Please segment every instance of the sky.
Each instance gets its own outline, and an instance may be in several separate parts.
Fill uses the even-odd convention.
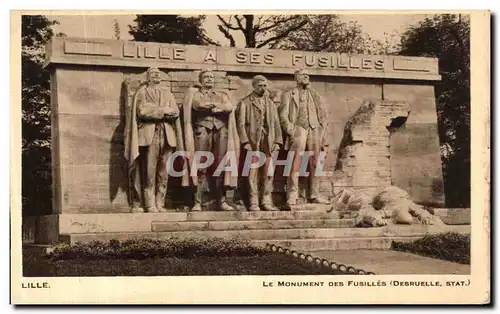
[[[71,37],[103,38],[114,39],[115,35],[114,24],[116,19],[119,25],[121,39],[128,40],[133,38],[128,33],[129,27],[133,22],[135,15],[86,15],[81,13],[78,15],[61,15],[57,16],[51,15],[48,18],[57,20],[60,24],[55,27],[55,32],[62,32]],[[367,33],[374,39],[384,39],[384,33],[402,32],[410,25],[417,23],[425,18],[427,15],[419,14],[350,14],[348,15],[341,15],[341,19],[346,22],[355,21],[362,26],[363,30]],[[228,45],[228,40],[217,30],[218,20],[215,15],[207,15],[204,25],[208,36],[224,45]],[[236,38],[236,45],[239,47],[244,47],[243,35],[241,34]]]

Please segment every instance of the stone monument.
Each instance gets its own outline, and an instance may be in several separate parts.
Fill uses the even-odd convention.
[[[151,134],[160,159],[171,151],[183,149],[188,152],[188,165],[196,167],[194,152],[202,148],[239,152],[241,142],[236,125],[237,104],[254,90],[252,82],[256,75],[264,75],[267,79],[281,122],[284,146],[280,151],[280,162],[286,162],[282,157],[288,148],[299,150],[312,146],[315,151],[323,147],[326,154],[324,171],[342,171],[348,179],[337,180],[332,177],[321,177],[312,185],[314,194],[305,196],[305,201],[322,203],[343,189],[362,190],[395,186],[406,191],[414,204],[430,203],[444,205],[443,185],[437,123],[434,83],[440,80],[437,58],[392,56],[352,55],[335,53],[197,46],[82,38],[56,37],[47,45],[46,64],[51,73],[53,187],[53,215],[37,217],[37,242],[44,243],[79,238],[136,236],[141,233],[176,229],[177,224],[165,228],[169,221],[195,221],[197,226],[211,219],[243,219],[315,217],[331,218],[332,213],[271,211],[244,212],[229,210],[224,199],[227,190],[227,202],[231,200],[236,181],[234,177],[224,176],[224,183],[218,182],[214,197],[221,212],[207,212],[188,191],[187,187],[198,189],[198,171],[188,171],[186,176],[155,180],[154,203],[151,194],[153,182],[146,180],[146,197],[141,198],[138,188],[129,189],[136,159],[147,146],[131,144],[131,106],[139,104],[144,94],[148,103],[156,105],[162,123],[146,124],[151,131],[137,132],[138,139],[151,140]],[[283,163],[273,173],[272,200],[284,199],[288,189],[289,203],[294,203],[296,182],[283,176]],[[152,67],[160,70],[160,97],[148,94],[147,71]],[[346,137],[344,129],[365,107],[375,111],[364,124],[349,128],[354,136]],[[307,134],[318,133],[322,135],[308,137],[295,124],[295,109],[307,112],[307,119],[299,120]],[[218,139],[227,136],[227,147],[218,146]],[[181,212],[190,200],[193,212]],[[152,156],[150,165],[155,165],[156,153],[142,156]],[[150,82],[154,83],[157,71],[151,71]],[[140,204],[145,207],[145,213],[136,213]],[[164,128],[166,137],[157,136]],[[164,184],[168,187],[163,203]],[[206,107],[205,116],[197,112]],[[330,205],[306,204],[318,207]],[[261,239],[264,233],[257,233]]]

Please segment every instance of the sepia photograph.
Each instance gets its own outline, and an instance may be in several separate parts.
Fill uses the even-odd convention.
[[[20,194],[11,209],[13,303],[72,303],[75,298],[85,303],[311,303],[345,303],[340,294],[348,294],[353,303],[375,303],[374,297],[355,298],[354,294],[377,293],[376,303],[489,303],[489,166],[489,43],[490,15],[489,11],[437,12],[432,11],[288,12],[197,12],[69,11],[12,12],[12,60],[18,63],[18,95],[13,98],[13,112],[18,105],[19,143],[18,165]],[[165,301],[159,293],[136,292],[143,280],[149,289],[161,282],[178,291]],[[228,296],[205,293],[213,279]],[[104,280],[106,287],[98,287],[94,280]]]

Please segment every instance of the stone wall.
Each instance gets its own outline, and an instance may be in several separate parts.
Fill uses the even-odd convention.
[[[390,145],[391,159],[391,171],[393,184],[409,192],[414,202],[438,206],[443,206],[445,201],[439,140],[435,98],[433,85],[418,85],[388,84],[383,86],[385,99],[404,101],[410,104],[411,112],[404,127],[391,135]]]
[[[364,102],[345,124],[342,140],[339,146],[335,170],[339,172],[339,180],[335,183],[335,187],[352,187],[360,189],[371,191],[379,187],[392,185],[391,167],[390,140],[391,133],[400,128],[406,121],[410,112],[410,106],[403,102],[376,100],[370,100]]]

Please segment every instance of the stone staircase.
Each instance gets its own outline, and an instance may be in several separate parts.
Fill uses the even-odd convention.
[[[258,245],[274,244],[286,248],[304,251],[374,249],[388,249],[393,241],[411,241],[422,237],[426,234],[453,231],[463,233],[470,233],[470,225],[452,225],[436,226],[414,225],[392,225],[375,228],[355,228],[355,219],[351,216],[336,212],[326,213],[326,207],[316,205],[312,208],[302,208],[292,211],[268,212],[248,212],[244,211],[226,212],[178,212],[151,214],[97,214],[79,215],[73,218],[68,215],[59,216],[60,235],[59,240],[66,243],[87,242],[95,240],[108,241],[112,239],[122,240],[141,237],[167,239],[165,238],[212,237],[236,238],[248,239]]]

